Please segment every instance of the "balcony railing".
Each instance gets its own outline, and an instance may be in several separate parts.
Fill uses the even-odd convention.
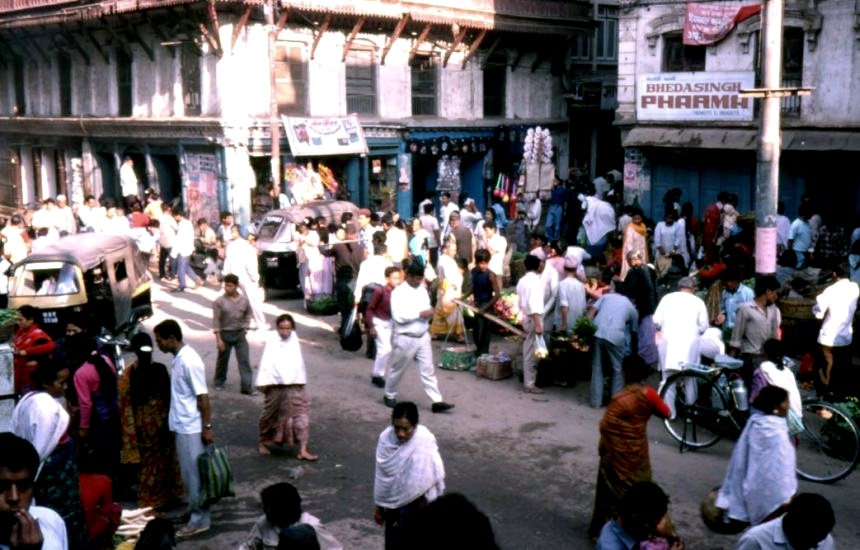
[[[83,3],[75,0],[0,0],[0,13],[7,12],[46,8],[59,7],[71,4],[79,4]]]
[[[796,95],[783,97],[781,100],[781,111],[782,115],[790,117],[799,117],[801,113],[801,97]],[[782,88],[796,88],[802,86],[802,79],[783,79],[782,84]]]

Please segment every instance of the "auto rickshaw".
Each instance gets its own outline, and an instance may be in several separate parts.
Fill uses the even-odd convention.
[[[88,233],[62,237],[56,243],[34,252],[14,266],[9,288],[9,309],[16,309],[28,303],[42,312],[42,317],[38,322],[39,326],[54,339],[64,337],[67,323],[71,322],[99,333],[102,328],[113,335],[134,328],[140,320],[152,315],[151,296],[151,277],[131,237]]]
[[[257,248],[260,253],[260,272],[264,285],[268,289],[297,290],[300,285],[296,255],[297,241],[296,224],[303,222],[308,217],[314,218],[321,217],[325,218],[326,222],[340,224],[341,215],[345,212],[352,212],[357,225],[358,207],[349,201],[335,201],[325,200],[312,202],[283,209],[270,211],[263,216],[257,232]]]

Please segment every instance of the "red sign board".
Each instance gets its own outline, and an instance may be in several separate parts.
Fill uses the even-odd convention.
[[[683,44],[691,46],[714,44],[726,37],[737,24],[760,12],[762,5],[742,6],[744,7],[721,4],[687,3],[683,36]]]

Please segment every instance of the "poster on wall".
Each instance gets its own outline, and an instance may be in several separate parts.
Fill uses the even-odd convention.
[[[436,191],[446,191],[459,193],[461,185],[460,164],[460,156],[454,156],[442,155],[438,162],[438,175]]]
[[[366,154],[368,149],[358,115],[352,114],[347,116],[333,117],[294,117],[282,116],[292,155],[296,157],[305,156],[318,156],[352,154]]]
[[[412,154],[400,154],[400,164],[398,174],[398,182],[400,191],[405,192],[409,191],[412,180]]]
[[[636,112],[638,120],[673,121],[753,121],[753,98],[739,96],[740,90],[754,88],[755,76],[754,71],[732,72],[709,72],[682,72],[642,74],[637,77],[636,98]]]
[[[194,223],[201,218],[206,218],[212,226],[217,225],[219,218],[219,207],[217,187],[218,177],[217,159],[214,154],[207,154],[185,153],[185,167],[188,219]]]

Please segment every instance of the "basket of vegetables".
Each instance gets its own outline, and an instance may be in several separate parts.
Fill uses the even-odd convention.
[[[0,342],[7,342],[11,340],[14,334],[16,322],[17,324],[18,315],[17,311],[12,309],[0,309]]]
[[[307,301],[307,312],[313,315],[322,316],[334,315],[339,311],[337,301],[333,295],[325,294],[319,294],[321,295],[316,295]]]

